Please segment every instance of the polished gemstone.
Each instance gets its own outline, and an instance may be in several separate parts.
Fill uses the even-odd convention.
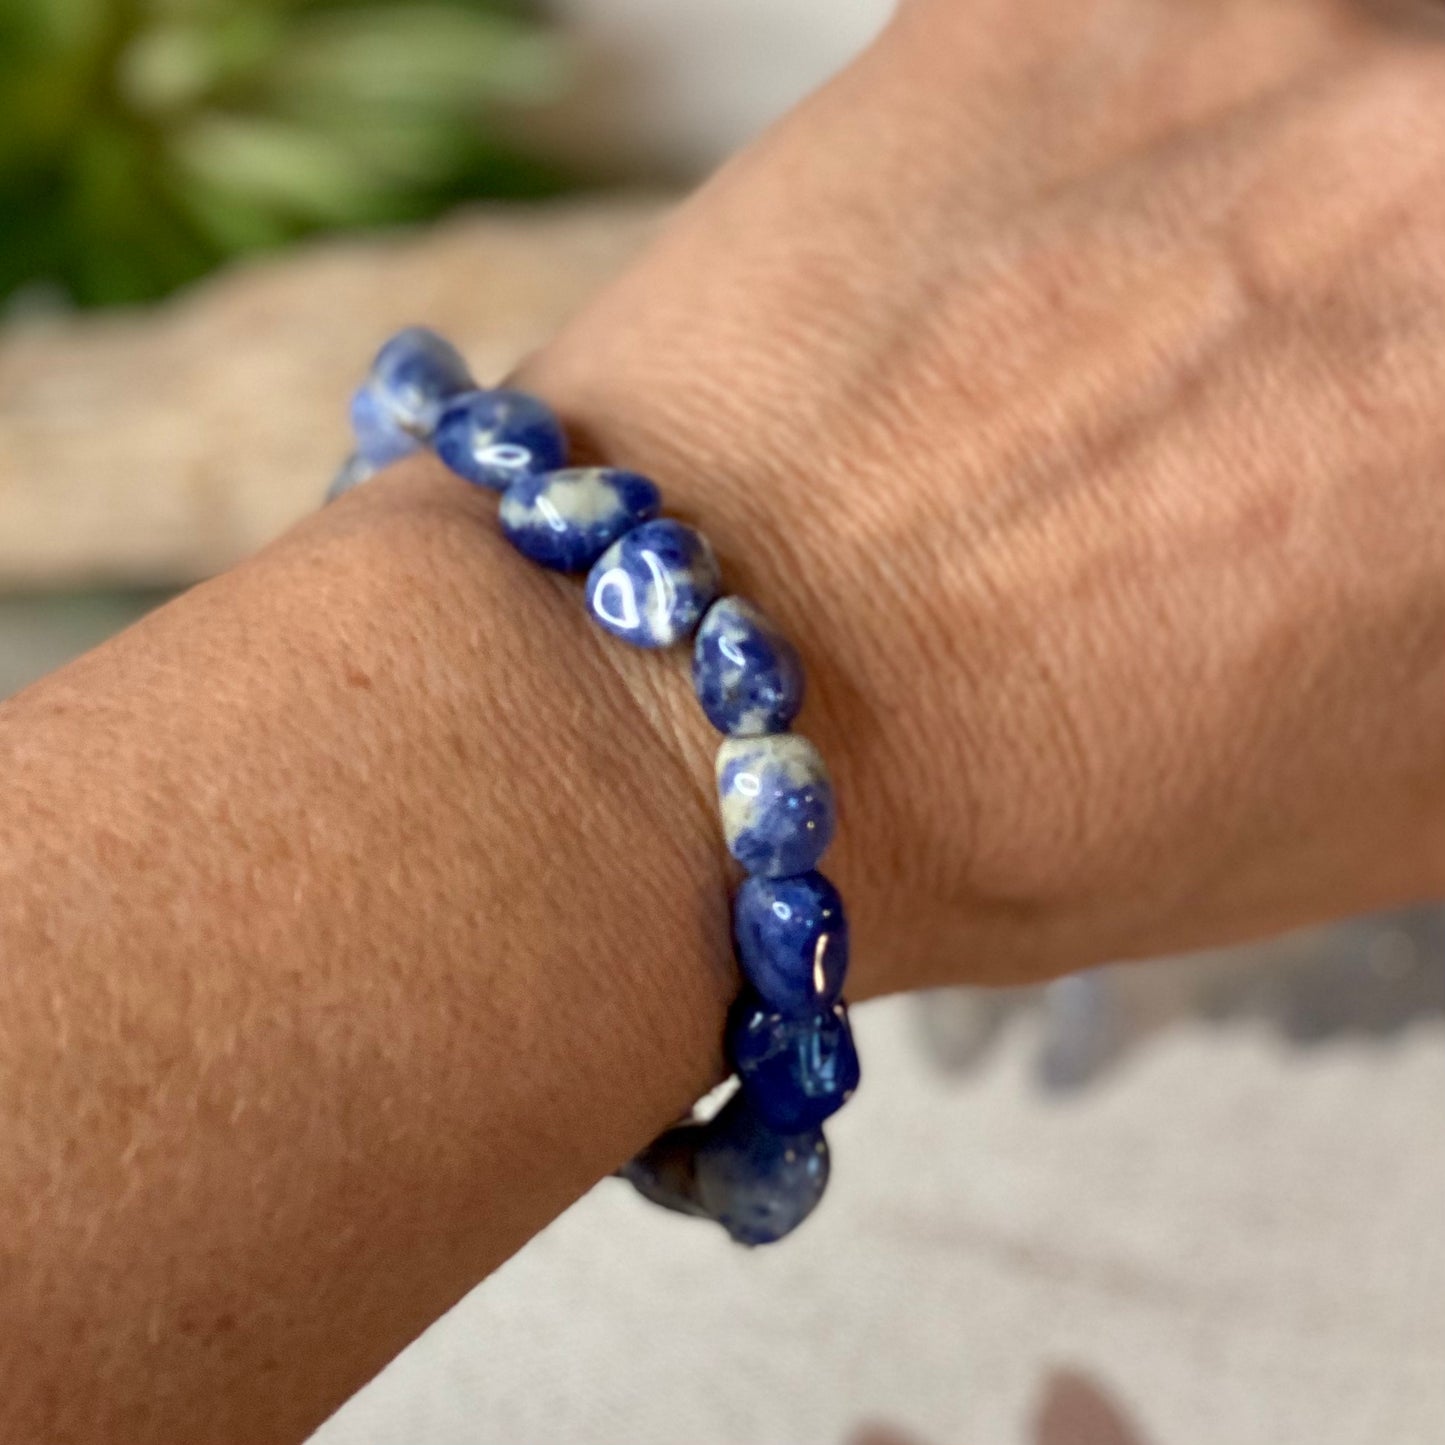
[[[393,335],[379,350],[370,371],[367,383],[401,428],[422,439],[428,438],[447,400],[474,385],[464,360],[452,345],[427,327],[409,327]]]
[[[706,716],[719,731],[734,736],[753,736],[786,730],[803,704],[804,672],[797,651],[760,609],[743,597],[727,596],[714,603],[704,618],[695,639],[692,671],[695,691]]]
[[[397,333],[381,347],[362,386],[352,395],[350,417],[358,454],[373,467],[382,467],[414,451],[429,439],[443,405],[451,396],[473,385],[465,364],[454,348],[437,334],[423,327],[411,327]]]
[[[552,471],[565,465],[568,444],[560,423],[547,405],[529,394],[500,390],[468,390],[451,398],[440,413],[430,441],[438,457],[451,471],[473,484],[500,491],[528,474]]]
[[[403,427],[372,385],[366,382],[351,397],[349,416],[355,445],[355,455],[373,469],[384,467],[419,449],[421,443],[417,437]]]
[[[836,826],[834,795],[827,769],[816,747],[804,737],[790,733],[754,738],[727,739],[720,747],[715,766],[723,827],[729,851],[751,873],[772,877],[789,876],[813,870],[831,842]]]
[[[769,1127],[787,1133],[815,1127],[842,1107],[859,1087],[860,1065],[843,1003],[803,1016],[786,1016],[756,999],[743,999],[732,1012],[727,1042],[728,1053],[756,1113]]]
[[[697,1170],[697,1199],[709,1216],[723,1225],[733,1239],[748,1246],[776,1242],[800,1226],[821,1200],[829,1176],[829,1154],[823,1133],[818,1127],[780,1134],[766,1125],[745,1093],[738,1094],[707,1127],[707,1137],[699,1151]]]
[[[747,1245],[771,1244],[792,1232],[809,1216],[822,1197],[829,1177],[829,1155],[822,1129],[813,1128],[782,1134],[768,1127],[744,1093],[737,1094],[709,1123],[684,1124],[666,1132],[620,1171],[648,1200],[682,1213],[710,1218],[722,1225],[734,1240]]]
[[[587,605],[594,618],[608,631],[643,648],[663,648],[689,636],[719,591],[719,569],[710,545],[697,530],[665,517],[641,524],[613,543],[592,568],[587,581]]]
[[[654,483],[637,473],[605,468],[576,468],[520,477],[507,488],[500,503],[500,520],[504,533],[521,552],[541,565],[560,571],[586,570],[617,539],[641,523],[655,517],[660,508],[660,495]]]
[[[743,972],[764,1002],[786,1014],[803,1014],[830,1007],[840,996],[849,960],[849,929],[843,902],[835,886],[821,873],[812,871],[789,877],[775,878],[755,876],[743,880],[733,903],[734,936]]]

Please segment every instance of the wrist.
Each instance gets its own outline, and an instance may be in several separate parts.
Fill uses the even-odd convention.
[[[656,478],[674,514],[699,527],[714,544],[732,588],[761,605],[797,644],[808,666],[809,695],[793,728],[818,744],[829,761],[843,802],[838,836],[823,866],[849,899],[855,946],[850,992],[856,999],[966,976],[1003,983],[1046,968],[1027,906],[1007,898],[999,911],[964,878],[976,819],[972,785],[975,770],[996,767],[991,743],[953,714],[928,683],[932,677],[955,689],[970,686],[976,672],[953,655],[970,633],[984,631],[968,613],[942,619],[922,582],[929,568],[896,564],[916,552],[920,536],[902,533],[887,498],[871,480],[840,467],[829,442],[813,446],[787,416],[804,402],[781,381],[750,416],[758,391],[741,385],[726,393],[705,378],[717,370],[717,357],[692,369],[675,351],[676,375],[659,376],[626,345],[622,355],[597,352],[598,329],[584,316],[581,326],[529,360],[516,383],[544,397],[564,420],[577,452],[590,461],[634,468]],[[712,759],[720,738],[698,719],[684,651],[647,660],[647,687],[686,740],[700,791],[712,799]],[[907,779],[934,767],[940,754],[952,757],[946,810],[938,821],[918,816],[909,806]],[[1009,746],[1027,746],[1019,730]]]
[[[0,1079],[14,1106],[0,1124],[7,1165],[0,1204],[17,1270],[0,1295],[0,1316],[27,1320],[26,1338],[4,1341],[29,1362],[9,1413],[22,1437],[53,1438],[84,1429],[134,1441],[239,1434],[256,1441],[299,1438],[488,1271],[669,1124],[721,1075],[724,1014],[736,989],[715,821],[673,748],[650,734],[637,698],[563,585],[529,567],[495,533],[487,502],[422,460],[368,483],[233,572],[199,588],[5,705],[0,752],[11,760],[0,852],[14,966],[0,983],[8,1039]],[[181,1381],[159,1401],[145,1384]]]
[[[414,794],[403,801],[416,819],[439,813],[451,830],[425,844],[455,894],[471,894],[477,912],[480,876],[499,879],[498,920],[525,895],[538,914],[531,932],[515,919],[508,924],[543,953],[568,934],[568,957],[590,955],[587,985],[608,989],[618,1007],[638,1013],[629,1027],[654,1033],[682,1074],[659,1082],[648,1107],[669,1119],[715,1082],[720,1070],[717,1020],[735,988],[728,951],[723,859],[703,770],[711,764],[707,724],[686,707],[684,659],[658,659],[617,648],[584,621],[575,582],[530,566],[499,536],[491,498],[458,482],[429,457],[418,457],[313,517],[285,545],[306,545],[312,532],[334,571],[357,579],[345,584],[348,635],[371,638],[369,655],[397,693],[396,708],[376,707],[371,715],[414,760]],[[579,980],[558,977],[556,957],[528,983],[542,1013]],[[670,934],[665,957],[639,951],[638,922],[644,916]]]

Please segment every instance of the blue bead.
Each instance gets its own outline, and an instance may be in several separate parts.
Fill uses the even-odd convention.
[[[361,455],[354,453],[348,456],[336,473],[325,494],[325,502],[330,503],[346,492],[368,480],[375,474],[376,469]]]
[[[745,1093],[738,1094],[710,1124],[697,1159],[697,1195],[700,1206],[741,1244],[760,1245],[777,1241],[796,1229],[812,1212],[823,1196],[829,1176],[829,1155],[823,1132],[816,1127],[793,1133],[777,1133],[765,1124]]]
[[[373,362],[367,384],[400,428],[423,440],[428,438],[447,400],[474,385],[464,360],[450,343],[426,327],[409,327],[392,336],[380,349]]]
[[[688,1122],[667,1130],[616,1172],[651,1202],[672,1211],[697,1217],[709,1217],[698,1198],[697,1181],[697,1152],[705,1136],[706,1125]]]
[[[504,533],[523,554],[542,565],[560,571],[584,571],[619,537],[658,513],[661,501],[657,486],[637,473],[603,468],[577,468],[520,477],[507,488],[500,505],[500,520]]]
[[[829,1177],[829,1154],[823,1133],[817,1127],[783,1135],[765,1126],[747,1096],[739,1092],[709,1123],[685,1124],[668,1131],[620,1171],[647,1199],[679,1212],[710,1218],[721,1224],[735,1241],[752,1246],[774,1242],[798,1228],[821,1200]]]
[[[692,671],[695,692],[706,716],[719,731],[734,736],[754,736],[786,730],[803,704],[804,675],[799,653],[756,606],[742,597],[728,596],[715,603],[704,618],[695,641]]]
[[[718,593],[720,582],[717,562],[707,541],[693,529],[672,519],[657,519],[638,526],[613,544],[594,565],[587,581],[587,607],[604,629],[640,647],[659,648],[674,644],[690,634]]]
[[[369,382],[353,393],[350,404],[350,419],[357,455],[373,468],[384,467],[417,450],[420,444],[417,438],[403,428]]]
[[[802,1017],[788,1017],[755,999],[745,999],[733,1012],[727,1040],[728,1053],[756,1113],[771,1128],[787,1134],[814,1127],[839,1110],[857,1090],[861,1069],[843,1003]]]
[[[449,400],[438,418],[430,441],[437,455],[449,469],[471,483],[502,491],[522,475],[555,470],[566,464],[567,442],[559,421],[542,401],[524,393],[505,390],[469,390]]]
[[[750,983],[768,1005],[787,1014],[798,1015],[830,1007],[840,996],[849,960],[849,930],[842,899],[831,881],[815,871],[784,878],[750,877],[743,882],[733,902],[734,935],[742,968]]]
[[[815,745],[799,735],[788,733],[755,738],[725,740],[718,751],[716,772],[723,827],[728,849],[749,873],[782,878],[813,870],[831,842],[836,824],[834,794],[827,770]]]

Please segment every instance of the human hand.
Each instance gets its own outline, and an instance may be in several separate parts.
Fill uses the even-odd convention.
[[[734,579],[790,628],[813,667],[814,692],[799,724],[830,756],[846,811],[830,866],[852,901],[858,993],[962,980],[1011,983],[1097,962],[1213,943],[1440,892],[1445,695],[1445,246],[1445,31],[1430,14],[1342,0],[1010,0],[912,0],[867,55],[700,191],[641,262],[522,370],[598,454],[650,470],[714,538]],[[712,742],[678,684],[674,725],[703,762]]]

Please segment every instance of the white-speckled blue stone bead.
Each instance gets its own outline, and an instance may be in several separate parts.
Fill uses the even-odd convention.
[[[788,877],[772,878],[753,876],[744,880],[733,902],[734,937],[741,969],[761,998],[771,1007],[789,1015],[806,1015],[832,1006],[840,997],[849,963],[850,945],[849,927],[843,901],[834,885],[821,873],[812,871]]]
[[[351,426],[357,439],[357,450],[374,467],[383,467],[429,440],[447,400],[474,385],[471,374],[454,345],[424,327],[406,327],[380,348],[361,389],[351,397]]]
[[[743,597],[727,596],[714,603],[704,618],[695,639],[692,672],[695,692],[706,716],[719,731],[732,736],[756,736],[786,730],[802,706],[804,691],[804,671],[797,651],[760,609]]]
[[[390,338],[377,353],[366,380],[351,398],[350,414],[357,452],[374,467],[381,467],[402,458],[427,440],[447,399],[473,385],[464,361],[449,342],[425,327],[408,327]]]
[[[455,474],[476,485],[502,492],[521,476],[554,470],[566,464],[567,442],[561,423],[543,401],[528,394],[503,389],[487,390],[470,389],[451,398],[440,413],[430,440],[437,457]]]
[[[837,822],[834,795],[828,771],[817,748],[804,737],[790,733],[754,738],[730,738],[722,744],[717,757],[716,774],[723,827],[728,849],[749,873],[782,878],[814,869],[832,840]]]
[[[349,416],[357,456],[374,469],[384,467],[418,450],[421,444],[417,437],[403,427],[373,387],[368,383],[358,388],[352,395],[349,408]]]
[[[681,1213],[713,1219],[738,1243],[753,1246],[776,1242],[792,1232],[813,1212],[825,1192],[831,1164],[825,1137],[818,1126],[782,1134],[770,1128],[758,1114],[751,1100],[740,1092],[708,1123],[681,1125],[664,1133],[620,1172],[650,1201]]]
[[[845,1005],[840,1002],[802,1017],[785,1015],[754,999],[746,998],[732,1011],[726,1049],[755,1112],[771,1128],[789,1134],[819,1125],[843,1107],[856,1091],[862,1075]]]
[[[787,1236],[806,1220],[823,1197],[830,1173],[829,1151],[822,1129],[816,1127],[785,1133],[774,1132],[758,1114],[746,1093],[739,1093],[707,1127],[707,1137],[699,1151],[697,1171],[697,1198],[706,1214],[722,1225],[736,1242],[752,1246],[773,1243]]]
[[[446,401],[474,385],[465,361],[450,343],[430,329],[414,325],[395,334],[380,349],[373,362],[367,383],[401,428],[420,438],[428,438]]]
[[[664,518],[643,523],[615,542],[593,566],[586,585],[587,609],[604,629],[629,642],[645,648],[664,648],[689,636],[720,590],[719,568],[709,543],[694,529],[674,520]]]
[[[606,468],[574,468],[521,477],[510,484],[501,499],[499,514],[504,534],[524,555],[550,569],[567,572],[586,570],[622,535],[657,515],[662,501],[656,485],[638,473]]]
[[[343,463],[336,473],[326,492],[325,502],[329,503],[366,481],[375,475],[376,468],[358,453],[352,453]]]

